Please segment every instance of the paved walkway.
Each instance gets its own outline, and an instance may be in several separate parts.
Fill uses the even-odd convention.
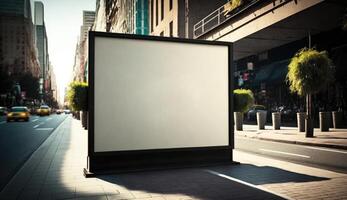
[[[329,132],[322,132],[318,129],[314,129],[314,138],[305,138],[305,132],[299,132],[296,127],[283,127],[279,130],[273,130],[272,126],[265,126],[265,130],[258,130],[257,125],[243,125],[243,131],[236,131],[236,136],[241,136],[253,138],[273,141],[289,143],[302,144],[316,146],[335,148],[342,149],[347,149],[347,129],[336,129],[330,128]]]
[[[343,174],[276,160],[255,155],[235,151],[235,160],[242,163],[238,165],[229,165],[212,167],[179,169],[101,176],[85,179],[82,172],[86,164],[87,140],[87,132],[80,127],[80,122],[70,117],[63,122],[31,157],[0,194],[0,199],[135,199],[163,200],[178,199],[214,199],[218,200],[229,199],[338,199],[347,199],[347,191],[345,187],[347,183],[347,174]]]

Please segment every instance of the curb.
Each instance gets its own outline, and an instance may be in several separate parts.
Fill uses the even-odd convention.
[[[262,140],[267,141],[277,142],[291,144],[303,145],[312,146],[320,147],[331,148],[345,150],[347,150],[347,146],[331,144],[315,143],[311,142],[293,141],[287,140],[275,139],[267,138],[255,137],[251,137],[244,135],[242,136],[245,137],[249,138]]]

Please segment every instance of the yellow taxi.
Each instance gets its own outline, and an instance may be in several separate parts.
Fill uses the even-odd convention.
[[[16,121],[20,120],[29,121],[29,118],[30,116],[28,108],[23,106],[15,106],[17,107],[12,107],[10,111],[7,114],[7,122],[9,122],[13,120]]]
[[[39,116],[50,115],[50,110],[49,106],[45,105],[44,105],[40,106],[40,107],[37,111],[37,113]]]

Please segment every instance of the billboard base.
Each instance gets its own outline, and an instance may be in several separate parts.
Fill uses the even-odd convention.
[[[232,157],[232,148],[228,146],[223,146],[219,147],[203,147],[191,148],[169,149],[124,151],[118,152],[106,153],[101,153],[101,155],[96,155],[92,157],[88,157],[88,167],[84,169],[84,175],[86,178],[91,177],[95,177],[96,175],[120,173],[142,171],[144,171],[184,168],[191,167],[199,167],[215,165],[234,164]]]

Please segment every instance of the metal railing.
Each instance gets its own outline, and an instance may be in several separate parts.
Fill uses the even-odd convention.
[[[254,0],[247,2],[247,1],[239,7],[236,8],[227,15],[225,15],[224,5],[220,7],[208,15],[198,22],[193,26],[193,37],[196,38],[213,29],[221,24],[230,18],[231,18],[248,8],[260,0]]]

